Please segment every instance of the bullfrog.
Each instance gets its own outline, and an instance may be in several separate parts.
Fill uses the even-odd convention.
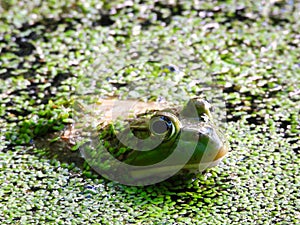
[[[218,165],[228,152],[228,146],[223,134],[214,123],[210,103],[203,98],[193,98],[181,106],[157,102],[144,102],[132,100],[102,99],[95,103],[86,105],[81,102],[77,102],[75,117],[76,122],[61,134],[61,139],[70,147],[78,145],[81,156],[93,169],[106,178],[130,185],[146,185],[156,183],[178,174],[183,176],[201,172],[208,168]]]

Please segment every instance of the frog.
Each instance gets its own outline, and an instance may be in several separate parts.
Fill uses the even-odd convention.
[[[181,79],[186,75],[179,68],[173,65],[164,65],[150,62],[140,65],[130,65],[123,68],[113,76],[106,78],[108,82],[118,89],[116,93],[112,91],[94,95],[88,92],[84,95],[79,91],[73,102],[74,122],[66,126],[64,130],[54,133],[49,136],[35,141],[37,147],[47,148],[50,155],[70,164],[74,163],[80,167],[86,164],[103,177],[128,185],[145,185],[157,183],[175,176],[184,177],[201,173],[212,167],[219,165],[225,157],[229,151],[228,143],[220,127],[216,125],[212,106],[204,95],[191,97],[180,92]],[[168,92],[164,92],[164,88],[155,89],[153,94],[148,93],[145,100],[143,95],[136,97],[137,90],[142,86],[139,81],[149,79],[149,74],[154,74],[155,84],[160,83],[159,87],[166,86],[173,90],[179,91],[175,99],[170,97]],[[131,82],[125,79],[130,75],[139,78]],[[148,88],[143,86],[142,91]]]
[[[82,158],[86,160],[94,170],[107,178],[128,184],[135,184],[137,180],[139,184],[146,184],[164,180],[175,175],[183,176],[200,173],[210,168],[219,165],[229,151],[228,143],[220,128],[215,125],[210,103],[202,97],[193,97],[182,106],[165,104],[158,102],[147,102],[112,99],[103,99],[96,103],[88,109],[81,106],[78,120],[80,125],[76,124],[62,133],[61,138],[69,146],[74,146],[78,143],[84,143],[79,148]],[[130,106],[131,110],[124,113],[123,109]]]

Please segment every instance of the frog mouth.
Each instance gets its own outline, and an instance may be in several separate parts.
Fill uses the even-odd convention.
[[[182,170],[187,170],[191,173],[198,173],[210,168],[217,166],[225,157],[228,152],[228,147],[225,145],[220,148],[219,149],[213,160],[207,160],[209,161],[204,160],[203,162],[194,163],[190,163],[185,165]]]
[[[205,161],[201,162],[201,160],[197,162],[193,163],[186,163],[179,171],[178,169],[178,165],[167,165],[165,166],[148,169],[139,168],[138,170],[132,171],[131,172],[131,176],[135,178],[136,179],[143,179],[149,177],[153,177],[161,175],[170,173],[170,172],[178,170],[176,174],[183,174],[183,176],[187,172],[190,174],[194,173],[195,174],[199,173],[205,170],[218,165],[223,159],[228,152],[228,150],[227,146],[223,146],[218,150],[217,154],[212,161]]]

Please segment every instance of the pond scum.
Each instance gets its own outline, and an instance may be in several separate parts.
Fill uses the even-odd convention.
[[[295,1],[161,1],[81,1],[69,0],[62,2],[54,0],[26,2],[0,1],[0,218],[1,224],[295,224],[299,223],[299,118],[300,42],[299,3]],[[188,74],[171,89],[166,88],[158,93],[144,88],[130,94],[144,95],[150,100],[157,100],[162,94],[179,94],[182,87],[191,95],[212,95],[212,87],[218,87],[220,98],[225,101],[226,118],[223,124],[230,144],[231,152],[221,165],[187,180],[173,179],[154,185],[139,187],[126,186],[105,179],[96,173],[83,160],[80,166],[72,161],[72,156],[61,157],[35,145],[34,139],[61,130],[73,121],[71,104],[79,81],[87,83],[86,93],[93,88],[100,96],[121,95],[138,83],[142,88],[155,78],[154,73],[144,74],[143,80],[131,73],[120,77],[117,69],[133,62],[171,63],[181,68]],[[99,79],[99,73],[106,76],[111,79]]]

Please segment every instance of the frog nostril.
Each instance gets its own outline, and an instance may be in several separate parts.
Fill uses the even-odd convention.
[[[213,135],[211,134],[215,131],[214,130],[213,128],[209,126],[207,126],[203,127],[204,128],[200,131],[205,135],[208,136]]]
[[[208,137],[207,134],[203,132],[199,132],[198,135],[198,137],[202,138],[200,137],[204,138],[202,137]]]

